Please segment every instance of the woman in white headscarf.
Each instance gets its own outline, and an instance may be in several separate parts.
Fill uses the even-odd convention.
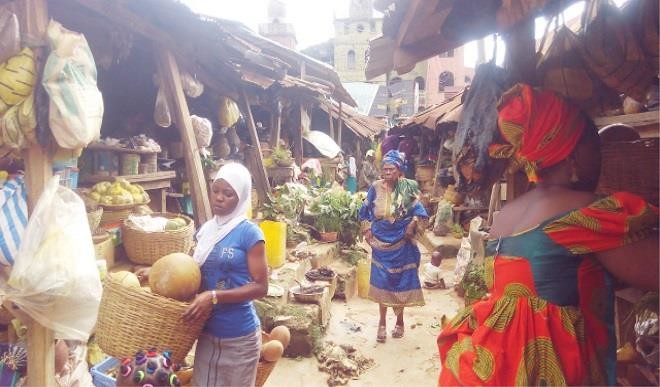
[[[211,316],[207,321],[204,330],[197,343],[192,384],[196,386],[254,386],[261,345],[261,328],[252,300],[265,296],[268,288],[264,237],[261,229],[245,218],[250,203],[251,177],[249,172],[242,164],[232,163],[222,167],[217,174],[212,185],[211,204],[214,217],[203,225],[197,235],[198,243],[193,257],[200,266],[202,274],[202,285],[200,291],[183,316],[185,321],[195,321],[212,309]]]

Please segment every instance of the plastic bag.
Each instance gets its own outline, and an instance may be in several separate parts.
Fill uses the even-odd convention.
[[[438,204],[434,222],[433,233],[437,236],[445,236],[452,230],[453,224],[453,208],[454,204],[444,199],[442,199]]]
[[[0,9],[0,62],[4,62],[9,58],[18,54],[21,50],[20,43],[20,36],[19,23],[16,14],[10,12],[6,9]]]
[[[42,84],[50,96],[49,125],[54,136],[59,146],[66,149],[78,149],[86,146],[91,142],[99,138],[104,109],[102,95],[97,86],[97,73],[95,63],[91,51],[83,34],[69,31],[56,22],[51,20],[48,26],[48,38],[52,50],[44,67]]]
[[[0,114],[4,114],[10,107],[20,103],[26,99],[33,91],[36,80],[36,64],[33,51],[29,48],[25,48],[19,54],[12,57],[0,65],[0,81],[2,85],[0,88]]]
[[[157,95],[154,111],[154,120],[157,125],[161,127],[170,127],[172,123],[170,110],[164,90],[161,85],[158,90]]]
[[[218,120],[220,127],[225,127],[227,128],[233,126],[240,118],[240,112],[238,107],[234,101],[227,97],[221,96],[219,103]]]
[[[210,146],[213,134],[212,124],[207,118],[201,117],[195,115],[191,115],[191,119],[194,133],[195,133],[196,141],[199,148],[205,148]]]
[[[454,271],[454,279],[453,283],[458,284],[462,282],[466,272],[468,266],[471,261],[472,257],[472,251],[470,241],[468,237],[461,238],[461,245],[457,255],[456,263]]]
[[[184,93],[188,96],[192,98],[196,98],[203,94],[204,90],[204,85],[195,78],[188,73],[185,72],[181,73],[181,78],[182,86]]]
[[[27,198],[25,188],[24,177],[20,175],[7,181],[2,188],[0,198],[0,210],[5,216],[0,217],[0,265],[5,266],[12,265],[18,253],[27,224]]]
[[[102,287],[98,270],[96,266],[95,253],[84,204],[81,198],[71,190],[60,185],[57,175],[49,181],[30,218],[12,271],[6,287],[7,299],[13,302],[40,324],[55,331],[55,338],[87,341],[96,321],[102,293]]]

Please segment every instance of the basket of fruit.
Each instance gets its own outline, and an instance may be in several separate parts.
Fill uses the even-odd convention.
[[[193,247],[194,224],[193,220],[185,215],[169,213],[154,213],[145,216],[152,219],[161,219],[162,228],[148,228],[148,231],[138,223],[138,218],[129,217],[123,220],[122,227],[122,239],[125,250],[128,257],[132,262],[139,264],[151,264],[166,255],[173,253],[189,253]]]
[[[123,271],[108,274],[103,283],[103,290],[96,327],[96,341],[105,354],[118,358],[130,357],[143,348],[154,348],[159,351],[170,351],[173,362],[178,363],[182,362],[203,330],[208,314],[193,322],[185,322],[181,317],[189,306],[189,302],[196,294],[201,282],[201,274],[198,266],[192,258],[184,254],[171,254],[157,261],[151,269],[149,276],[149,288],[141,287],[137,276],[131,272]]]
[[[97,183],[89,194],[89,198],[97,202],[102,207],[107,210],[116,211],[131,209],[138,205],[147,204],[150,202],[150,197],[140,185],[130,183],[126,180],[121,178],[116,178],[114,182],[103,182]]]

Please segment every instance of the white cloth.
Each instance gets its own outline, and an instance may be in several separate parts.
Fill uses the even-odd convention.
[[[199,266],[202,266],[216,244],[226,236],[238,225],[243,221],[247,219],[246,214],[251,202],[251,190],[252,186],[251,175],[247,168],[238,163],[231,163],[225,165],[219,170],[214,179],[215,182],[221,179],[225,181],[233,188],[237,195],[239,200],[235,209],[229,215],[221,216],[216,215],[202,226],[197,235],[197,245],[193,257]]]
[[[434,266],[431,262],[427,262],[423,267],[423,282],[426,283],[435,285],[439,284],[442,278],[441,271],[439,267]]]
[[[357,177],[357,169],[356,160],[353,156],[349,157],[349,162],[348,164],[349,176]]]

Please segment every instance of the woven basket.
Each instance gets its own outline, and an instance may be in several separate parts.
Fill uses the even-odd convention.
[[[265,383],[273,370],[277,362],[268,362],[261,359],[258,364],[256,377],[255,382],[255,387],[262,387]]]
[[[98,228],[101,222],[102,217],[103,213],[103,208],[99,206],[94,210],[87,212],[87,216],[90,229],[92,233]]]
[[[168,213],[154,213],[153,216],[161,216],[169,219],[177,217],[186,219],[187,225],[176,230],[171,230],[160,232],[146,232],[138,229],[126,218],[122,223],[122,239],[125,250],[128,257],[134,263],[151,265],[163,256],[177,252],[189,254],[192,247],[194,230],[194,222],[188,217],[183,215]]]
[[[641,196],[646,200],[657,206],[659,199],[658,156],[660,150],[658,138],[645,139],[629,142],[604,142],[602,148],[602,160],[601,173],[597,193],[610,194],[619,191],[631,192]]]
[[[108,276],[104,282],[104,287],[96,327],[96,340],[103,352],[117,358],[132,357],[139,350],[147,350],[154,347],[159,351],[169,350],[172,354],[172,360],[176,363],[182,362],[189,352],[202,330],[208,315],[194,323],[186,323],[180,318],[189,304],[154,294],[142,289],[123,286],[117,281]]]
[[[120,222],[127,218],[129,214],[131,214],[133,210],[132,208],[128,208],[130,209],[116,210],[104,209],[102,213],[101,220],[101,224],[108,224]]]

